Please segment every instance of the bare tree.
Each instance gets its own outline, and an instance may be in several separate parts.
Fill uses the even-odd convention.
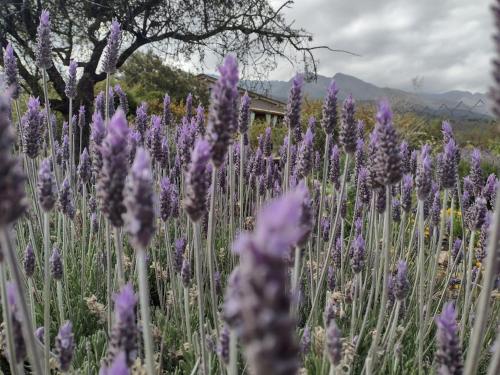
[[[50,101],[55,110],[66,112],[67,102],[64,92],[66,68],[71,58],[76,58],[83,73],[78,85],[78,102],[88,106],[92,106],[93,90],[96,83],[105,79],[105,74],[99,68],[99,63],[105,47],[107,34],[110,23],[115,18],[121,23],[124,36],[117,64],[118,68],[136,51],[143,46],[150,45],[156,48],[166,56],[203,61],[208,50],[220,56],[230,52],[236,54],[242,66],[261,67],[266,70],[275,66],[279,57],[303,62],[305,71],[316,72],[316,61],[313,54],[314,49],[330,47],[312,45],[312,35],[303,29],[294,27],[293,23],[286,20],[283,14],[285,8],[292,6],[293,1],[287,0],[275,8],[265,0],[84,0],[80,1],[64,0],[3,0],[0,9],[0,43],[4,48],[9,41],[13,44],[19,60],[19,70],[27,89],[35,95],[41,95],[40,74],[34,62],[34,50],[39,16],[43,8],[51,10],[54,67],[48,70],[49,78],[59,98]]]

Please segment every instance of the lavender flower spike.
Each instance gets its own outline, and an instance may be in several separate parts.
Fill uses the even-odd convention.
[[[401,300],[405,299],[405,298],[408,293],[410,286],[408,278],[407,265],[405,261],[399,260],[397,266],[397,271],[396,275],[394,279],[393,291],[395,296],[397,300]]]
[[[436,336],[437,348],[435,355],[435,361],[437,365],[437,370],[440,375],[448,374],[451,375],[458,375],[462,374],[463,364],[462,352],[460,342],[458,335],[458,328],[456,320],[456,312],[452,302],[450,302],[444,305],[441,315],[436,318],[437,332]]]
[[[57,336],[56,337],[56,352],[59,363],[59,370],[63,373],[68,372],[70,368],[73,359],[75,347],[75,343],[73,334],[72,329],[72,325],[70,321],[68,321],[61,326]]]
[[[92,167],[87,149],[85,147],[80,157],[80,161],[78,167],[78,175],[82,184],[87,184],[90,182],[92,173]]]
[[[336,324],[334,320],[332,319],[329,324],[326,331],[326,339],[327,353],[333,366],[338,366],[342,360],[342,352],[341,333]]]
[[[345,152],[349,154],[353,154],[356,150],[357,138],[356,130],[355,111],[355,102],[352,96],[353,95],[349,95],[344,102],[342,112],[342,119],[339,137],[339,142],[343,147]]]
[[[120,352],[115,358],[110,367],[108,367],[102,366],[99,372],[99,375],[130,375],[130,371],[128,367],[126,361],[125,354],[124,352]]]
[[[15,362],[19,364],[23,362],[27,355],[27,350],[25,341],[23,336],[22,327],[22,322],[19,315],[16,297],[16,286],[12,283],[7,283],[7,304],[9,308],[9,312],[11,321],[12,328],[13,350],[15,358]]]
[[[29,97],[27,110],[21,119],[23,151],[29,158],[34,159],[38,156],[42,143],[42,137],[44,122],[44,116],[40,109],[40,103],[38,98]]]
[[[116,66],[118,58],[118,53],[120,45],[121,39],[121,29],[120,22],[119,24],[115,18],[112,22],[108,38],[107,43],[106,49],[104,55],[103,67],[103,71],[109,74],[113,74],[116,70]]]
[[[289,314],[291,301],[285,287],[288,281],[288,267],[284,256],[302,236],[301,221],[301,208],[304,196],[299,192],[293,191],[283,197],[268,204],[258,215],[254,232],[240,235],[234,245],[234,249],[240,256],[238,292],[231,295],[232,302],[226,301],[225,310],[232,306],[233,313],[241,314],[240,332],[245,354],[250,365],[252,374],[272,373],[277,375],[294,374],[298,371],[299,347],[294,335],[295,322]]]
[[[483,186],[483,178],[481,164],[481,152],[477,148],[472,151],[471,158],[471,165],[470,176],[472,181],[474,194],[477,198],[481,193],[481,190]]]
[[[290,129],[295,132],[296,136],[296,142],[300,142],[300,139],[297,139],[297,136],[300,132],[300,117],[302,97],[302,88],[304,80],[302,75],[297,74],[293,79],[288,99],[286,112],[285,117],[285,122]]]
[[[103,160],[103,165],[97,183],[97,195],[103,212],[113,226],[120,227],[124,224],[122,216],[126,210],[123,200],[123,194],[128,168],[128,131],[127,122],[123,112],[119,109],[111,119],[108,128],[108,133],[100,149]]]
[[[51,166],[51,161],[48,159],[44,159],[41,163],[38,175],[38,180],[37,185],[38,191],[38,195],[40,206],[43,211],[47,212],[52,210],[55,204],[56,200],[56,188],[54,175]]]
[[[66,83],[65,89],[65,93],[68,98],[71,99],[75,99],[76,95],[77,81],[76,82],[77,65],[76,61],[72,59],[68,68],[68,79]]]
[[[49,69],[52,65],[52,61],[51,54],[52,46],[50,38],[50,32],[51,34],[50,25],[50,15],[48,10],[42,10],[40,17],[40,21],[37,30],[37,41],[35,53],[37,66],[42,69]]]
[[[247,132],[249,123],[250,115],[250,107],[251,99],[247,92],[245,92],[245,93],[241,99],[241,101],[238,120],[238,127],[240,134],[244,134]]]
[[[62,213],[68,217],[73,221],[75,214],[75,209],[73,200],[73,196],[70,184],[68,178],[66,177],[63,182],[60,188],[59,195],[59,207]]]
[[[26,178],[20,164],[19,159],[11,154],[12,148],[14,144],[14,137],[11,130],[10,111],[10,100],[5,96],[0,93],[0,190],[0,227],[12,223],[25,213],[28,204],[24,188],[24,182]]]
[[[166,128],[171,125],[171,112],[170,108],[171,100],[168,94],[165,94],[163,101],[163,109],[162,122],[164,127]]]
[[[418,199],[423,201],[427,198],[431,191],[432,183],[432,175],[431,158],[429,154],[430,149],[428,145],[424,145],[421,150],[418,164],[417,168],[416,179],[416,185],[417,195]]]
[[[306,134],[302,143],[300,147],[299,152],[297,163],[297,171],[298,175],[302,178],[306,178],[310,172],[312,168],[313,156],[313,134],[310,128],[308,128]]]
[[[121,289],[119,293],[114,296],[115,308],[115,318],[107,353],[106,362],[111,363],[117,359],[120,355],[124,355],[124,361],[127,366],[131,366],[136,359],[138,347],[138,332],[135,311],[135,307],[137,302],[137,298],[132,288],[131,284],[126,284]],[[111,375],[113,373],[107,372]]]
[[[322,114],[321,125],[327,135],[332,135],[334,130],[337,125],[337,97],[338,89],[334,80],[332,80],[327,90],[327,93],[324,99],[322,110]]]
[[[155,198],[153,186],[153,179],[150,160],[148,153],[143,148],[139,148],[132,166],[126,188],[127,192],[125,202],[127,209],[126,216],[127,228],[132,245],[137,249],[146,249],[150,242],[155,232]]]
[[[58,281],[62,280],[63,276],[63,266],[59,250],[55,247],[54,246],[52,254],[50,258],[50,269],[53,280],[54,279]]]
[[[114,90],[117,95],[119,99],[120,106],[125,115],[128,113],[129,109],[129,107],[127,95],[123,90],[119,84],[116,84],[114,88]]]
[[[236,129],[237,125],[237,101],[239,97],[237,88],[238,80],[238,68],[235,56],[228,55],[224,60],[223,64],[219,68],[220,77],[212,88],[211,95],[211,102],[208,120],[208,130],[207,134],[210,147],[211,157],[215,167],[219,167],[223,163],[227,149],[232,140],[232,136]]]
[[[35,255],[32,246],[28,244],[25,251],[23,266],[24,268],[25,274],[27,278],[31,278],[34,274],[35,268]]]
[[[400,181],[402,177],[402,171],[401,158],[397,137],[392,121],[392,112],[388,102],[382,101],[379,106],[379,109],[377,115],[377,125],[376,130],[378,137],[379,144],[375,154],[375,178],[380,185],[393,185]]]
[[[443,188],[448,189],[454,189],[456,183],[457,173],[457,159],[456,157],[458,148],[455,143],[454,139],[450,139],[444,148],[444,152],[442,160],[441,169],[441,184]]]
[[[193,151],[191,158],[191,163],[188,171],[186,175],[186,195],[184,203],[184,206],[191,220],[195,222],[201,219],[207,207],[207,195],[210,184],[210,179],[206,177],[209,166],[208,162],[210,157],[210,146],[206,140],[198,140]]]
[[[18,75],[17,59],[16,58],[11,43],[8,43],[4,53],[4,58],[5,80],[6,85],[11,91],[11,96],[14,100],[18,98],[20,91],[20,85]]]

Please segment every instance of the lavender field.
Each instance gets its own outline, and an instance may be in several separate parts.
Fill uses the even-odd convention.
[[[107,27],[100,68],[105,77],[103,90],[97,93],[89,107],[80,106],[80,90],[88,77],[75,59],[64,66],[64,82],[52,81],[54,57],[58,52],[52,13],[44,9],[37,17],[34,60],[42,92],[28,92],[20,77],[22,52],[8,43],[3,52],[3,79],[0,91],[0,286],[2,318],[0,371],[5,374],[242,374],[265,375],[306,374],[489,374],[500,374],[500,185],[498,176],[484,172],[480,148],[465,153],[455,139],[453,121],[443,121],[440,144],[415,147],[402,138],[388,99],[378,103],[372,130],[358,117],[356,97],[340,100],[337,83],[332,80],[324,96],[320,117],[303,119],[304,74],[295,74],[289,93],[284,120],[287,132],[282,144],[273,144],[273,126],[267,127],[253,147],[249,139],[251,97],[238,91],[242,71],[235,55],[229,54],[223,59],[206,108],[189,93],[179,116],[167,91],[160,110],[143,101],[132,111],[128,93],[114,80],[123,62],[119,58],[127,26],[115,20]],[[500,54],[490,83],[495,114],[500,116]],[[61,115],[51,102],[62,83],[68,106]],[[495,41],[500,47],[500,8],[494,8],[499,28]],[[458,172],[461,160],[471,165],[464,176]],[[316,150],[317,138],[325,139],[323,150]]]

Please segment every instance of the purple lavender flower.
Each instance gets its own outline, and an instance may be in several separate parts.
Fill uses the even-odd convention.
[[[117,95],[119,99],[119,104],[121,108],[121,110],[125,113],[123,114],[127,114],[129,109],[128,100],[126,93],[123,90],[119,84],[116,84],[114,88],[114,91]]]
[[[217,169],[223,163],[227,149],[232,140],[232,136],[237,127],[237,101],[239,97],[237,88],[238,80],[238,69],[235,57],[227,55],[223,63],[219,68],[220,77],[212,88],[211,93],[211,102],[208,120],[208,139],[212,161]]]
[[[408,143],[404,140],[403,140],[400,145],[401,164],[402,168],[403,174],[407,174],[411,173],[411,154],[410,152]]]
[[[24,188],[24,182],[26,178],[19,161],[17,157],[12,156],[11,151],[14,144],[14,137],[11,130],[10,111],[10,103],[9,98],[0,94],[0,188],[0,226],[6,226],[16,220],[25,213],[28,204]]]
[[[350,257],[351,257],[350,261],[351,267],[354,273],[360,273],[364,267],[365,259],[365,242],[362,236],[358,235],[353,242],[350,252]]]
[[[128,158],[129,164],[132,164],[135,158],[136,154],[137,148],[142,142],[140,133],[136,130],[133,130],[128,133],[128,140],[129,156]]]
[[[162,134],[161,121],[161,117],[156,115],[151,115],[151,124],[152,124],[150,132],[151,142],[151,153],[154,158],[157,162],[160,162],[162,158]]]
[[[400,222],[401,220],[401,204],[399,200],[400,199],[394,198],[392,201],[392,218],[394,222]]]
[[[335,289],[336,284],[335,271],[333,267],[331,266],[328,267],[327,280],[327,286],[330,291],[334,291]]]
[[[90,182],[92,174],[92,166],[91,164],[89,155],[86,148],[85,147],[80,157],[80,161],[78,167],[78,173],[81,183],[86,184]]]
[[[70,99],[75,99],[76,97],[77,82],[76,78],[77,68],[77,64],[75,60],[71,59],[70,62],[68,69],[68,79],[66,83],[65,90],[65,92],[66,96]]]
[[[254,232],[240,235],[234,245],[234,249],[240,256],[239,293],[233,303],[238,304],[241,312],[241,338],[248,362],[252,367],[252,372],[258,374],[269,372],[276,374],[286,374],[295,373],[298,368],[298,345],[293,335],[295,323],[289,314],[291,301],[285,287],[288,279],[288,267],[284,256],[302,236],[301,221],[301,209],[303,198],[299,191],[292,191],[283,197],[270,202],[258,215]]]
[[[68,177],[66,177],[61,185],[58,198],[59,208],[64,215],[73,220],[75,215],[75,208],[73,200],[73,195],[71,187],[69,181]]]
[[[364,166],[365,162],[365,153],[364,142],[362,138],[358,138],[356,146],[355,157],[355,165],[354,169],[355,173],[354,179],[355,185],[357,185],[359,170]]]
[[[431,224],[432,226],[437,228],[439,226],[441,215],[441,207],[442,209],[441,202],[440,193],[438,190],[434,195],[431,208],[430,211],[431,220]]]
[[[366,205],[369,204],[371,197],[371,192],[368,185],[368,171],[366,168],[362,167],[359,172],[358,177],[358,195],[362,204]]]
[[[386,193],[384,189],[380,188],[379,188],[377,189],[376,190],[376,207],[377,211],[379,214],[383,214],[385,212],[386,208]]]
[[[171,212],[171,195],[172,185],[168,177],[163,177],[160,183],[160,217],[162,221],[166,222],[170,216]]]
[[[333,184],[336,190],[340,190],[340,153],[339,149],[337,145],[334,145],[331,152],[330,157],[330,172],[329,174],[330,180]]]
[[[483,186],[483,180],[481,164],[481,154],[478,149],[474,149],[471,155],[471,163],[470,176],[473,186],[474,196],[478,197],[481,193],[481,190]]]
[[[341,333],[336,324],[333,318],[329,323],[326,330],[326,343],[327,353],[331,362],[333,366],[338,366],[342,360],[342,350]]]
[[[459,238],[457,238],[454,242],[451,251],[452,259],[459,265],[463,257],[463,253],[461,249],[462,245],[462,240]]]
[[[101,145],[106,135],[106,131],[102,117],[99,112],[94,112],[91,125],[90,146],[91,161],[92,167],[92,172],[95,179],[100,173],[102,169],[103,163],[101,149]]]
[[[311,171],[312,167],[313,147],[313,134],[310,127],[308,128],[305,136],[303,141],[300,146],[299,151],[297,163],[297,173],[300,178],[306,178]]]
[[[42,10],[40,17],[40,21],[37,30],[36,51],[35,49],[36,62],[37,66],[42,69],[49,69],[52,65],[52,61],[51,54],[52,46],[51,42],[50,37],[51,30],[50,17],[48,10]]]
[[[205,111],[203,107],[204,106],[199,105],[197,108],[195,117],[193,120],[195,124],[197,130],[197,134],[203,136],[205,135]]]
[[[179,193],[177,188],[176,185],[172,185],[171,194],[171,199],[170,203],[171,209],[171,217],[175,219],[179,217]]]
[[[192,110],[193,102],[192,104],[193,98],[191,93],[188,93],[185,103],[185,115],[188,121],[190,121],[192,116]]]
[[[310,329],[307,325],[303,331],[302,337],[300,341],[300,352],[303,357],[304,357],[310,352],[311,346],[311,333]]]
[[[440,173],[440,181],[443,188],[448,189],[454,189],[456,183],[457,171],[457,157],[456,159],[457,151],[457,147],[454,140],[451,138],[445,146],[441,164]]]
[[[184,203],[185,209],[192,221],[196,222],[202,217],[207,208],[207,195],[210,184],[210,179],[206,177],[209,166],[208,162],[210,158],[210,146],[208,142],[204,140],[198,140],[192,153],[191,162],[188,172],[186,175],[186,197]]]
[[[94,105],[94,112],[95,112],[99,113],[104,119],[106,113],[105,104],[105,95],[103,91],[100,91],[96,97],[95,96]]]
[[[174,271],[180,273],[181,271],[185,249],[187,244],[187,240],[183,237],[180,238],[175,240],[175,245],[174,243],[175,248],[174,259]]]
[[[120,23],[114,18],[111,25],[107,41],[106,49],[104,53],[103,66],[103,71],[109,74],[115,73],[118,59],[118,54],[121,41],[121,35],[122,33]]]
[[[72,330],[72,325],[70,321],[66,321],[60,328],[55,340],[56,352],[59,364],[59,370],[64,373],[69,371],[74,354],[75,346],[74,338]]]
[[[164,127],[166,128],[170,126],[171,124],[171,113],[170,106],[171,102],[170,98],[168,94],[165,94],[163,101],[163,109],[162,122]]]
[[[137,357],[138,345],[138,334],[135,310],[137,299],[131,284],[125,284],[121,289],[119,293],[114,296],[115,308],[114,306],[115,315],[114,324],[112,330],[106,358],[106,363],[111,363],[116,360],[120,353],[124,353],[124,360],[127,366],[131,367]]]
[[[450,302],[444,305],[441,315],[436,317],[437,333],[436,335],[437,347],[435,354],[435,359],[438,373],[442,375],[447,374],[454,375],[458,375],[462,374],[463,364],[461,344],[458,335],[458,328],[456,320],[456,312],[452,302]]]
[[[184,258],[182,263],[181,272],[181,278],[183,285],[185,288],[189,288],[189,287],[191,280],[191,267],[190,263],[188,259]]]
[[[29,244],[28,244],[25,251],[23,265],[25,274],[27,278],[31,278],[33,276],[35,269],[35,255],[33,249],[33,247]]]
[[[140,133],[142,141],[144,141],[146,133],[147,125],[148,121],[147,108],[147,104],[143,101],[140,106],[137,107],[136,112],[135,129]]]
[[[396,133],[392,121],[392,112],[388,102],[383,101],[379,104],[379,108],[377,114],[377,123],[376,130],[378,137],[378,147],[375,153],[375,159],[374,164],[376,181],[381,185],[393,185],[399,182],[402,177],[401,156],[399,150]]]
[[[487,211],[486,202],[484,198],[478,197],[475,201],[467,210],[465,216],[465,221],[467,225],[470,230],[480,230],[484,223]]]
[[[50,259],[50,269],[52,278],[58,281],[62,280],[63,276],[63,266],[61,258],[59,251],[56,246],[55,248],[54,246]]]
[[[343,244],[342,245],[342,240],[339,235],[338,237],[336,237],[334,248],[332,254],[332,259],[335,265],[335,266],[340,267],[341,265],[341,256]],[[336,234],[335,232],[334,235]]]
[[[41,162],[38,175],[38,179],[37,183],[39,203],[43,211],[47,212],[52,210],[55,204],[56,200],[56,190],[55,181],[51,166],[51,163],[49,159],[45,159]]]
[[[28,101],[28,108],[21,121],[23,144],[23,151],[29,158],[34,159],[38,156],[42,143],[42,139],[44,116],[40,109],[40,103],[38,98],[30,97]]]
[[[127,210],[125,216],[130,240],[133,246],[138,250],[145,250],[148,246],[154,234],[156,217],[154,208],[155,202],[155,198],[153,186],[153,179],[149,155],[142,147],[137,150],[135,159],[130,171],[129,177],[126,187],[125,203]]]
[[[484,222],[481,227],[479,239],[479,245],[476,249],[476,261],[483,262],[487,255],[487,250],[488,238],[490,230],[491,221],[492,221],[490,212],[487,212],[485,216]]]
[[[246,134],[248,128],[250,116],[250,109],[251,99],[247,92],[244,92],[246,93],[242,96],[241,101],[238,119],[238,127],[240,134]]]
[[[5,49],[4,56],[5,83],[11,91],[11,96],[13,100],[18,99],[20,91],[20,85],[19,81],[18,74],[17,60],[14,54],[14,52],[10,41]]]
[[[285,117],[285,123],[291,130],[295,132],[296,139],[295,140],[298,144],[301,140],[300,117],[302,98],[302,88],[304,79],[302,75],[296,74],[292,81],[292,85],[290,89],[287,105]]]
[[[120,110],[115,113],[110,122],[108,128],[108,133],[100,148],[103,160],[103,165],[97,183],[97,193],[102,211],[113,226],[118,227],[123,226],[123,220],[122,216],[126,210],[123,200],[123,196],[126,176],[128,171],[128,159],[129,155],[128,148],[128,131],[127,122],[123,112]]]
[[[431,190],[432,182],[432,168],[431,166],[432,160],[430,156],[430,150],[429,146],[425,145],[421,148],[420,156],[416,176],[416,185],[417,195],[418,199],[424,201],[428,196]]]
[[[123,352],[119,352],[115,357],[110,367],[102,366],[99,372],[99,375],[130,375],[130,371],[127,365],[126,360],[125,353]]]
[[[321,228],[322,238],[324,242],[327,242],[329,238],[330,228],[331,225],[330,222],[329,218],[323,217],[321,220]]]
[[[396,299],[401,301],[404,300],[407,295],[410,288],[409,279],[408,281],[407,265],[405,261],[399,259],[397,266],[397,272],[395,277],[393,281],[394,282],[393,287],[393,293]]]
[[[342,110],[342,118],[340,131],[339,136],[339,144],[343,147],[345,152],[349,154],[353,154],[356,150],[356,143],[357,139],[356,134],[355,107],[355,102],[352,96],[353,95],[349,95],[344,102]]]
[[[407,213],[409,213],[412,207],[412,197],[413,183],[413,179],[411,174],[405,174],[403,177],[402,181],[401,200],[401,206],[403,210]]]
[[[227,365],[229,362],[229,354],[230,335],[229,330],[227,326],[224,326],[220,333],[219,340],[219,344],[217,348],[217,353],[222,362]]]
[[[334,80],[332,80],[328,87],[326,96],[325,96],[322,109],[322,117],[321,124],[326,134],[332,135],[334,130],[337,126],[337,97],[338,89]]]
[[[15,357],[15,363],[18,364],[22,363],[27,356],[27,350],[25,342],[23,335],[22,326],[22,322],[18,311],[16,290],[16,286],[12,283],[7,283],[7,304],[9,308],[12,332],[13,348],[13,353]]]
[[[483,198],[485,198],[489,206],[493,208],[496,200],[496,193],[500,182],[499,181],[496,176],[493,173],[488,176],[485,186],[483,187],[482,194]]]

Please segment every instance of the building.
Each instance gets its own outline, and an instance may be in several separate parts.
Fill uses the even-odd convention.
[[[276,99],[268,97],[250,90],[246,90],[239,87],[238,90],[242,97],[246,91],[251,98],[251,103],[250,107],[251,117],[250,125],[255,121],[264,121],[269,125],[273,126],[283,121],[286,108],[286,103]],[[209,91],[211,87],[216,81],[217,77],[205,74],[200,74],[196,77],[208,86]]]

